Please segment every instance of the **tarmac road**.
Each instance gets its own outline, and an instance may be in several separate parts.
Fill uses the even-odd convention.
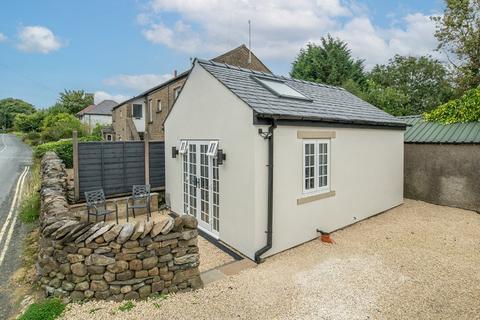
[[[8,319],[13,310],[10,301],[12,291],[9,279],[21,265],[22,244],[29,228],[21,223],[17,217],[18,211],[18,199],[19,201],[23,177],[28,175],[28,168],[32,162],[31,149],[21,141],[18,137],[8,134],[0,134],[0,319]]]

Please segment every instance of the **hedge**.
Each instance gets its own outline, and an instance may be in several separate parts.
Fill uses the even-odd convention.
[[[54,142],[50,142],[38,145],[34,151],[34,156],[37,158],[42,158],[45,153],[49,151],[55,152],[64,163],[67,168],[73,168],[73,146],[72,139],[65,139]],[[101,141],[102,139],[97,136],[88,136],[79,138],[79,141]]]
[[[452,100],[423,115],[426,121],[438,122],[444,124],[448,124],[462,122],[460,123],[480,121],[480,88],[468,90],[461,98]]]

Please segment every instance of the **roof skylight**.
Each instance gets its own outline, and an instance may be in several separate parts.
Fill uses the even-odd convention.
[[[309,100],[311,100],[298,91],[289,86],[285,83],[282,81],[265,78],[255,77],[256,80],[261,84],[271,91],[279,96],[283,97]]]

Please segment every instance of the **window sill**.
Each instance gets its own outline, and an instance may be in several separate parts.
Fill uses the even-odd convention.
[[[299,205],[315,201],[327,198],[332,197],[336,195],[336,192],[334,191],[330,191],[326,192],[320,193],[304,196],[300,198],[297,198],[297,205]]]

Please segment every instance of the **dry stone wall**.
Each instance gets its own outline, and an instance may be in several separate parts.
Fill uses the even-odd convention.
[[[171,216],[163,213],[156,221],[118,224],[106,222],[92,223],[83,222],[69,216],[66,195],[66,177],[63,165],[55,154],[47,153],[42,161],[42,185],[41,194],[42,206],[40,247],[38,255],[37,270],[41,285],[48,295],[70,298],[76,300],[91,298],[119,301],[126,299],[145,298],[155,293],[167,293],[190,290],[202,287],[198,269],[199,261],[199,250],[197,244],[197,220],[191,216]]]

